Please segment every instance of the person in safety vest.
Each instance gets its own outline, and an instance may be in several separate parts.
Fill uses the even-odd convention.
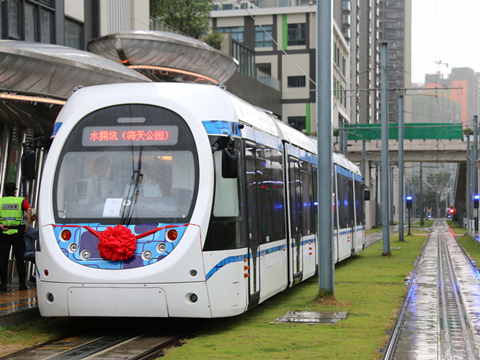
[[[25,244],[23,236],[25,232],[30,226],[32,222],[32,212],[31,207],[27,201],[21,197],[16,197],[17,186],[11,182],[4,185],[5,196],[0,199],[0,228],[2,231],[0,238],[0,291],[7,291],[7,280],[9,253],[12,246],[15,256],[17,269],[19,276],[19,290],[26,290],[29,288],[25,285],[26,271],[24,261]],[[23,211],[27,212],[27,223],[23,224]]]

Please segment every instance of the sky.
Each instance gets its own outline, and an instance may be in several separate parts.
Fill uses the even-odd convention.
[[[446,76],[451,72],[451,67],[469,67],[480,73],[480,42],[478,38],[480,31],[480,0],[412,0],[412,83],[424,82],[425,74],[432,74],[440,70]],[[441,62],[440,65],[434,62]]]

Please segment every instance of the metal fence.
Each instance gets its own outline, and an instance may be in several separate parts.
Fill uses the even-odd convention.
[[[192,36],[187,35],[176,29],[162,22],[161,20],[150,17],[150,30],[162,31],[179,34],[185,36],[192,38],[190,37]]]
[[[282,90],[281,81],[269,75],[258,69],[256,71],[256,77],[258,81],[271,87],[279,91],[281,91]]]

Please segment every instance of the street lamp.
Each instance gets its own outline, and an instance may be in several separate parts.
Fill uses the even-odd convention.
[[[475,223],[474,228],[474,232],[477,232],[478,230],[478,211],[479,205],[480,195],[476,194],[474,196],[474,219]]]
[[[406,195],[406,206],[408,210],[408,234],[406,235],[411,235],[410,229],[411,225],[411,218],[412,200],[412,196],[408,195],[407,197]],[[402,230],[403,232],[403,229]]]

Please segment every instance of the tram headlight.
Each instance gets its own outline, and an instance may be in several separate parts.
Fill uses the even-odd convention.
[[[145,250],[142,254],[142,259],[147,261],[151,259],[152,257],[152,252],[149,250]]]
[[[198,296],[195,294],[191,294],[190,296],[190,300],[193,304],[194,303],[198,301]]]
[[[171,229],[166,232],[166,240],[170,241],[174,241],[177,240],[178,236],[178,231],[175,229]]]
[[[78,245],[75,243],[71,243],[68,248],[69,250],[69,252],[74,253],[78,250]]]
[[[156,248],[157,252],[160,253],[164,253],[167,249],[167,247],[165,243],[159,243]]]
[[[71,239],[71,231],[67,229],[65,229],[61,231],[60,236],[62,240],[67,241]]]
[[[81,256],[83,260],[88,260],[90,258],[91,254],[89,250],[83,250],[80,255]]]

